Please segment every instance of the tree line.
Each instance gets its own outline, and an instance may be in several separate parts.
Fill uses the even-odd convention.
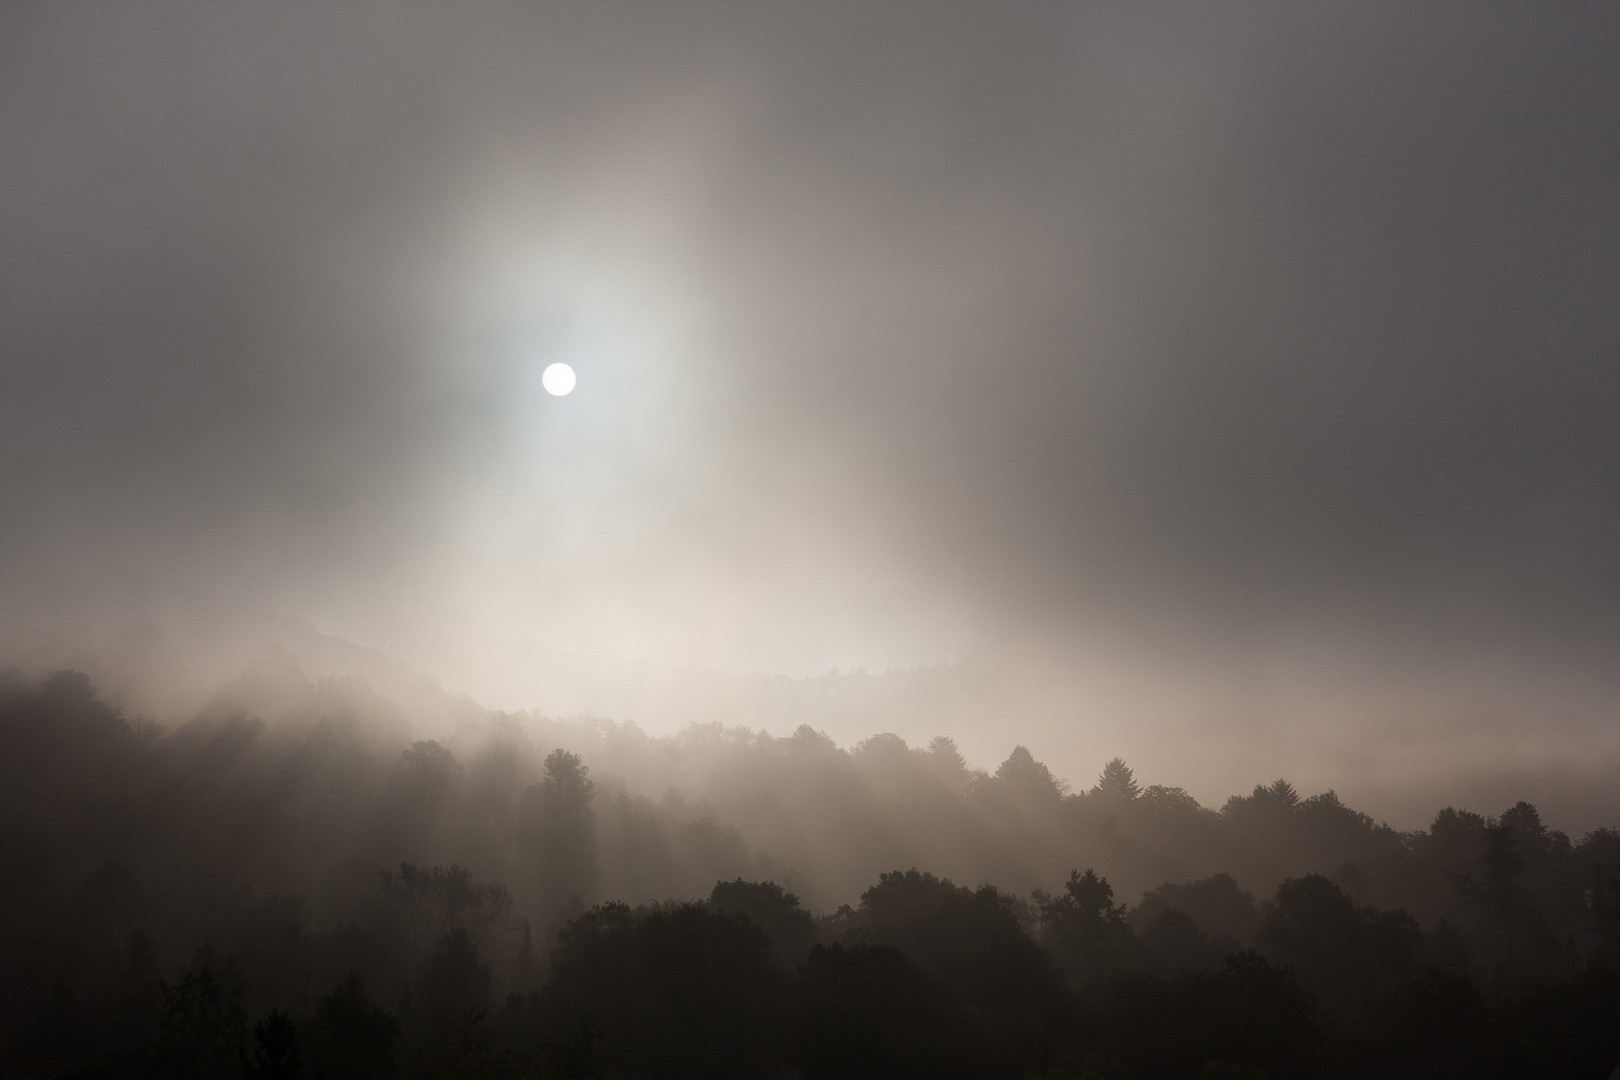
[[[1179,789],[1141,785],[1125,762],[1109,761],[1092,787],[1073,792],[1021,746],[993,772],[971,770],[948,738],[918,749],[885,735],[844,750],[808,727],[786,738],[710,726],[655,739],[626,724],[557,721],[467,709],[449,736],[413,741],[396,711],[361,684],[310,684],[286,673],[273,723],[229,702],[171,730],[123,715],[76,672],[0,681],[0,1075],[23,1077],[1004,1077],[1609,1076],[1620,1049],[1620,833],[1603,828],[1572,842],[1523,802],[1491,817],[1447,807],[1423,831],[1399,833],[1325,793],[1304,797],[1280,779],[1209,809]]]

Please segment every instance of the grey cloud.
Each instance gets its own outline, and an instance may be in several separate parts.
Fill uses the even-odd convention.
[[[585,611],[676,657],[697,622],[719,642],[763,640],[761,667],[946,656],[945,639],[982,643],[1103,634],[1141,643],[1143,660],[1184,653],[1260,667],[1304,641],[1347,641],[1385,660],[1483,654],[1605,687],[1620,638],[1620,442],[1613,419],[1620,404],[1620,88],[1612,73],[1620,20],[1607,8],[1433,5],[1011,6],[932,5],[259,9],[8,7],[0,39],[1,304],[0,585],[13,612],[194,588],[422,643],[417,659],[456,672],[447,642],[504,634],[461,580],[498,548],[518,576],[482,583],[510,623],[561,624]],[[514,332],[475,314],[481,254],[554,244],[633,269],[692,302],[696,342],[677,358],[588,370],[573,417],[535,412]],[[526,454],[569,465],[575,479],[535,481],[513,465]],[[572,325],[537,299],[534,324]],[[586,392],[621,387],[631,408]]]

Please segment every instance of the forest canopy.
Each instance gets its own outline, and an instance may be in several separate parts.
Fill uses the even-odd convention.
[[[1466,1063],[1472,1075],[1605,1075],[1620,1059],[1620,974],[1620,833],[1602,828],[1572,840],[1522,802],[1491,815],[1443,807],[1427,830],[1399,833],[1325,792],[1305,796],[1278,778],[1211,808],[1109,760],[1089,787],[1066,784],[1019,746],[993,772],[971,769],[947,736],[920,748],[881,733],[846,749],[807,726],[786,737],[711,725],[657,739],[628,724],[467,711],[452,737],[420,740],[363,684],[288,682],[278,720],[218,708],[167,731],[101,700],[85,675],[64,670],[36,683],[12,674],[0,685],[1,1055],[8,1076],[943,1076],[1070,1077],[1428,1075]]]

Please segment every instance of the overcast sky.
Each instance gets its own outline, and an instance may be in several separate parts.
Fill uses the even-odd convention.
[[[309,618],[322,630],[390,651],[491,704],[547,704],[543,654],[794,675],[1014,656],[1055,676],[1083,654],[1152,695],[1182,687],[1164,722],[1214,738],[1227,718],[1319,701],[1341,730],[1370,709],[1421,742],[1458,729],[1512,757],[1556,741],[1564,760],[1620,755],[1620,10],[1610,4],[833,4],[787,5],[4,5],[0,17],[0,590],[12,648],[61,626],[235,607]],[[998,719],[996,736],[1072,748],[1088,711],[1074,688],[1039,720]],[[545,396],[538,371],[561,359],[579,372],[572,397]]]

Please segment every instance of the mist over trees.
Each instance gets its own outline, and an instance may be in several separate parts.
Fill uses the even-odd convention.
[[[1620,1051],[1620,833],[1604,828],[1572,840],[1522,802],[1491,815],[1444,807],[1426,830],[1398,833],[1326,792],[1305,796],[1278,778],[1212,808],[1110,760],[1089,788],[1070,787],[1020,746],[992,772],[971,769],[948,737],[918,748],[881,733],[845,750],[808,726],[787,737],[707,725],[658,739],[622,722],[549,720],[466,708],[451,736],[419,740],[397,707],[358,682],[311,682],[280,668],[172,730],[121,713],[76,672],[0,681],[0,1076],[26,1077],[977,1077],[1608,1076]],[[276,701],[272,723],[254,703]]]

